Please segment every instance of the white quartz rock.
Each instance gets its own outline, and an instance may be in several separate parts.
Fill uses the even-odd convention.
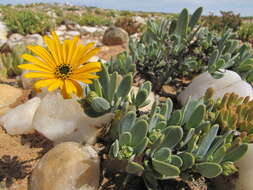
[[[92,118],[87,116],[84,114],[83,115],[78,121],[75,129],[72,133],[68,135],[58,139],[53,143],[57,144],[63,142],[76,142],[88,144],[94,144],[96,141],[97,136],[99,135],[100,131],[101,128],[105,127],[105,125],[111,122],[115,114],[109,113],[102,116],[96,118]]]
[[[36,112],[33,121],[33,128],[35,129],[49,139],[53,141],[57,140],[57,139],[70,134],[75,130],[78,121],[83,115],[83,111],[79,103],[74,99],[65,99],[58,93],[49,93],[42,99],[41,103]]]
[[[6,129],[9,134],[14,135],[19,134],[23,134],[32,131],[32,121],[35,113],[41,101],[40,98],[36,97],[31,99],[24,104],[20,105],[13,109],[12,109],[9,111],[4,115],[0,117],[0,125],[1,125]]]
[[[178,96],[178,100],[179,100],[181,104],[185,104],[188,97],[190,96],[194,99],[197,99],[203,96],[208,88],[213,88],[215,92],[214,94],[214,98],[217,99],[218,97],[222,97],[227,93],[231,93],[233,92],[237,94],[242,97],[244,97],[249,96],[252,100],[253,98],[253,90],[250,84],[249,84],[241,79],[241,78],[237,73],[232,71],[226,70],[224,74],[224,77],[220,79],[215,79],[207,72],[201,74],[195,78],[194,79],[190,85]]]
[[[246,154],[240,159],[236,165],[238,166],[239,170],[239,177],[236,181],[236,190],[252,190],[253,188],[253,181],[248,179],[253,179],[253,164],[252,160],[253,156],[253,144],[249,144],[248,150]]]

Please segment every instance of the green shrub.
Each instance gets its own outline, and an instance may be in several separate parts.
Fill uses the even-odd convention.
[[[253,40],[253,23],[243,23],[239,30],[238,31],[238,38],[243,41],[247,41],[245,42]]]
[[[49,16],[45,13],[41,11],[35,11],[28,9],[16,10],[18,9],[12,8],[4,8],[2,12],[3,14],[3,19],[11,33],[19,33],[24,35],[29,34],[39,33],[43,35],[54,28],[54,24]]]
[[[197,173],[206,178],[214,178],[220,175],[228,176],[236,172],[237,169],[234,163],[242,157],[247,152],[248,146],[248,141],[239,136],[238,131],[223,125],[226,120],[222,122],[217,122],[218,113],[215,109],[223,103],[212,101],[212,106],[209,105],[210,90],[206,93],[205,97],[198,100],[189,100],[183,108],[173,111],[173,102],[169,99],[164,103],[155,102],[150,113],[151,114],[138,116],[132,111],[127,111],[115,125],[117,126],[117,136],[111,146],[109,153],[110,158],[116,159],[125,163],[124,171],[130,175],[142,176],[147,189],[164,189],[161,181],[168,181],[177,179],[186,180],[185,176],[190,173],[192,174]],[[235,113],[234,117],[240,116],[240,113]],[[250,108],[246,110],[250,113]]]
[[[68,13],[63,14],[63,16],[58,16],[56,20],[57,25],[65,24],[66,22],[70,22],[79,23],[80,19],[80,16],[75,13],[71,12],[66,12]]]
[[[105,16],[110,17],[116,17],[118,14],[119,13],[115,10],[108,10],[105,12]]]
[[[110,26],[112,23],[111,19],[107,17],[101,15],[97,15],[90,13],[86,13],[82,15],[79,20],[78,23],[81,25],[98,26]]]
[[[2,72],[5,72],[8,77],[14,77],[20,75],[22,72],[22,70],[18,68],[18,65],[22,64],[25,62],[24,59],[21,58],[21,55],[29,51],[23,46],[16,46],[15,48],[10,51],[8,51],[4,52],[4,51],[0,53],[0,65],[2,65]]]
[[[183,10],[177,19],[173,20],[168,19],[152,21],[148,21],[146,29],[139,41],[130,40],[129,47],[130,50],[137,67],[137,73],[147,80],[151,81],[155,92],[161,93],[162,86],[168,84],[176,88],[178,93],[187,85],[180,79],[184,78],[191,79],[197,74],[207,71],[215,78],[221,78],[223,75],[222,69],[230,69],[237,72],[250,83],[252,81],[253,73],[253,66],[252,51],[245,45],[241,45],[235,38],[236,36],[229,30],[220,36],[213,32],[212,32],[198,24],[202,12],[202,8],[198,8],[191,17],[186,9]]]
[[[206,17],[204,17],[205,23],[211,31],[223,32],[229,29],[232,29],[233,32],[237,31],[240,27],[242,23],[242,19],[240,16],[240,14],[236,14],[231,11],[222,11],[220,12],[222,16],[217,16],[212,14]]]
[[[120,16],[135,16],[135,13],[127,10],[122,10],[124,11],[120,11],[119,15],[120,13]]]

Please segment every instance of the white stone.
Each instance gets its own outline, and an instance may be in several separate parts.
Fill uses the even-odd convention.
[[[58,30],[54,32],[59,36],[62,36],[66,33],[63,31]]]
[[[0,47],[5,43],[7,42],[8,29],[7,28],[5,24],[6,23],[4,23],[0,21]]]
[[[138,23],[140,24],[144,24],[142,25],[146,24],[146,22],[144,18],[139,16],[133,16],[133,20]]]
[[[13,135],[26,133],[32,131],[32,123],[33,117],[40,103],[40,98],[36,97],[31,99],[24,104],[20,105],[15,108],[10,110],[4,115],[0,117],[0,125],[1,125],[6,129],[9,134]]]
[[[39,34],[34,34],[30,35],[27,35],[23,40],[24,44],[27,45],[38,45],[43,46],[44,44],[43,37]]]
[[[75,130],[70,134],[62,138],[58,139],[53,143],[57,144],[63,142],[76,142],[88,144],[94,144],[96,141],[96,139],[100,132],[100,129],[104,127],[107,123],[111,122],[115,114],[109,113],[97,118],[93,118],[86,116],[80,118],[77,123]]]
[[[76,129],[78,120],[83,116],[83,111],[80,105],[76,100],[72,99],[63,99],[62,95],[58,93],[49,93],[42,99],[41,103],[36,112],[34,117],[33,124],[33,128],[35,129],[49,139],[53,141],[68,135],[72,133]]]
[[[23,35],[16,33],[12,34],[11,34],[8,39],[7,42],[7,44],[11,49],[18,45],[22,45],[23,44],[23,40],[25,37]]]
[[[238,166],[239,170],[239,179],[236,180],[236,190],[252,190],[253,188],[253,181],[250,179],[253,179],[253,164],[252,160],[253,156],[253,144],[249,144],[248,146],[249,146],[247,153],[240,159],[236,165]]]
[[[98,31],[98,27],[83,26],[80,27],[80,31],[83,35],[88,34],[90,34],[95,32]]]
[[[80,144],[71,142],[59,144],[55,147],[46,154],[42,158],[34,169],[30,178],[28,188],[30,190],[97,190],[99,186],[100,172],[100,160],[98,155],[96,151],[90,146],[83,146]]]
[[[67,29],[68,28],[64,25],[59,26],[56,30],[59,31],[66,31]]]
[[[43,97],[40,105],[37,110],[33,120],[33,128],[43,135],[57,144],[61,142],[71,141],[90,144],[94,144],[99,132],[99,128],[104,125],[110,122],[114,115],[112,114],[107,114],[103,116],[96,118],[92,118],[85,115],[83,110],[79,104],[76,99],[65,99],[57,92],[53,93],[50,93]]]
[[[72,36],[70,37],[76,36],[80,36],[80,32],[78,31],[67,31],[65,34],[68,36]]]
[[[235,93],[242,97],[244,97],[249,96],[252,100],[253,98],[253,90],[250,84],[242,80],[240,76],[235,72],[227,70],[226,70],[224,74],[224,77],[220,79],[214,79],[210,74],[206,72],[201,74],[195,78],[193,80],[191,84],[178,96],[178,101],[179,99],[180,103],[184,105],[188,97],[190,96],[194,99],[198,99],[198,98],[202,97],[208,88],[213,88],[215,92],[214,95],[215,100],[219,97],[223,97],[225,93],[230,93],[234,92]]]

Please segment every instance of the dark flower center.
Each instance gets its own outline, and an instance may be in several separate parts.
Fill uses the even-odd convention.
[[[59,68],[59,72],[62,74],[68,74],[70,70],[69,66],[65,65]]]
[[[58,78],[65,79],[69,78],[70,74],[71,76],[72,71],[72,67],[68,64],[62,64],[56,67],[56,71],[55,73]]]

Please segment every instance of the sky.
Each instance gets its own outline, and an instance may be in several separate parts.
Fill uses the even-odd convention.
[[[243,16],[253,16],[253,0],[0,0],[0,4],[5,4],[9,3],[12,4],[35,3],[43,2],[44,3],[49,3],[56,2],[61,3],[68,2],[72,4],[78,5],[93,6],[97,7],[124,10],[150,11],[159,12],[176,13],[180,12],[184,8],[188,8],[192,13],[197,7],[202,6],[204,7],[204,14],[214,13],[215,14],[219,14],[220,10],[227,11],[234,11],[235,13],[239,13]]]

